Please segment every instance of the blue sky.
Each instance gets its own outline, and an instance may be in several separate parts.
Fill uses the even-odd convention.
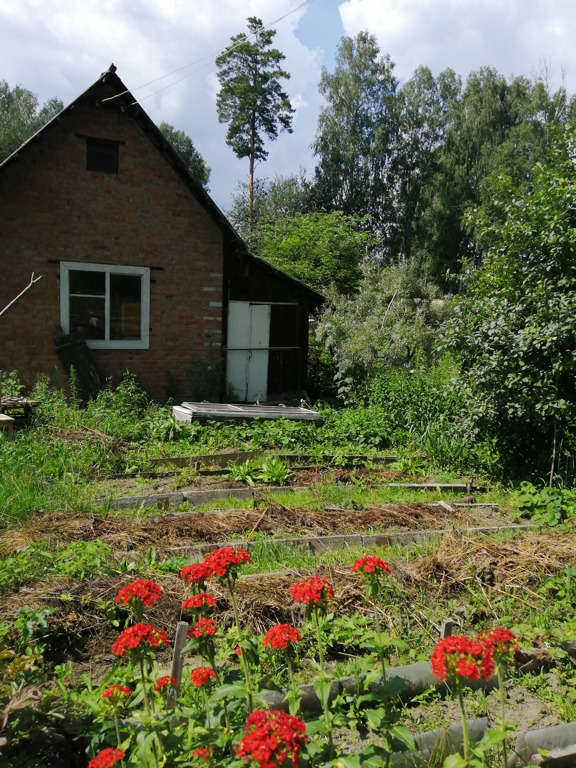
[[[36,93],[42,102],[55,95],[68,104],[92,83],[114,61],[119,75],[155,122],[166,121],[188,133],[212,170],[210,190],[217,204],[226,211],[237,183],[247,177],[247,161],[238,161],[224,140],[226,127],[218,123],[215,102],[218,85],[213,57],[193,66],[184,66],[226,47],[231,36],[244,30],[247,16],[259,16],[266,24],[287,14],[276,26],[275,45],[287,56],[283,66],[293,75],[285,85],[296,109],[292,135],[282,134],[269,146],[269,160],[257,167],[256,174],[261,178],[313,170],[314,162],[310,148],[321,103],[317,88],[322,66],[331,71],[340,38],[367,29],[376,35],[382,52],[391,54],[399,79],[408,79],[419,64],[429,65],[435,75],[448,66],[464,77],[479,66],[491,66],[503,74],[534,76],[547,67],[554,88],[563,80],[570,92],[576,91],[576,5],[570,0],[341,0],[314,0],[301,8],[302,0],[78,0],[0,0],[0,77],[13,86],[19,84]],[[149,82],[181,67],[181,72],[153,83]]]

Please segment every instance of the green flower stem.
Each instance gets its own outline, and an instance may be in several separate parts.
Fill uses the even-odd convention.
[[[320,622],[320,617],[317,605],[314,605],[314,615],[318,647],[320,667],[320,671],[322,682],[326,681],[326,676],[324,666],[324,658],[322,646],[322,642]],[[329,749],[328,758],[332,759],[335,755],[333,740],[332,718],[328,703],[328,701],[325,701],[323,706],[327,732]]]
[[[145,663],[144,658],[140,658],[139,662],[140,664],[140,670],[142,682],[144,701],[146,711],[149,716],[152,714],[151,708],[151,696],[148,695],[147,684],[147,679],[145,667]]]
[[[498,679],[501,711],[501,724],[503,731],[505,728],[506,721],[505,716],[505,698],[504,687],[505,669],[504,665],[496,664],[496,670]],[[504,739],[502,743],[503,753],[503,768],[506,768],[507,764],[507,748],[506,739]]]
[[[145,665],[145,660],[142,656],[139,660],[140,662],[140,668],[146,713],[150,718],[155,712],[152,691],[148,691],[146,670]],[[157,736],[156,736],[153,742],[153,747],[152,751],[154,758],[156,768],[160,768],[159,757],[159,748]]]
[[[385,656],[383,648],[381,628],[378,613],[377,605],[375,600],[373,604],[376,630],[378,645],[378,654],[380,659],[382,671],[382,680],[384,688],[384,705],[387,723],[390,724],[390,704],[388,695],[386,691],[387,679]]]
[[[118,717],[117,712],[115,707],[114,710],[114,722],[117,741],[117,746],[119,749],[121,745],[121,741],[119,728]]]
[[[249,665],[246,657],[244,648],[240,645],[241,651],[241,657],[244,674],[246,682],[247,695],[248,699],[248,706],[251,713],[253,709],[253,701],[251,679]],[[238,611],[233,588],[233,584],[228,572],[226,576],[227,583],[231,598],[237,631],[238,641],[240,642],[242,637],[242,633],[240,624]]]
[[[455,683],[457,690],[458,699],[460,707],[463,731],[464,758],[468,767],[470,764],[470,747],[465,708],[461,685],[457,676]]]
[[[206,652],[210,665],[216,676],[216,681],[218,686],[221,686],[222,684],[221,678],[217,667],[215,661],[214,649],[213,642],[206,647]],[[230,732],[230,727],[227,708],[225,700],[222,700],[222,702],[227,732],[228,735]]]
[[[204,707],[206,719],[206,729],[210,731],[210,717],[209,713],[208,698],[204,686],[201,687],[201,688]]]

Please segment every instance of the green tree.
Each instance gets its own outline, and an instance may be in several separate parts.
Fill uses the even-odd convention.
[[[16,86],[11,89],[8,83],[2,79],[0,83],[0,162],[11,154],[46,123],[63,109],[62,101],[54,98],[47,101],[44,105],[40,106],[36,95],[20,86]]]
[[[228,218],[239,233],[243,237],[251,244],[252,240],[258,238],[258,231],[261,226],[274,223],[279,217],[290,216],[310,211],[310,182],[306,179],[303,170],[298,175],[278,176],[271,180],[267,179],[255,180],[253,187],[252,232],[248,228],[248,214],[249,210],[248,191],[248,183],[239,184],[233,195],[231,208],[227,213]]]
[[[457,384],[467,399],[469,417],[465,426],[480,437],[497,437],[508,450],[509,461],[521,472],[548,464],[550,484],[555,474],[559,442],[576,447],[576,163],[576,132],[558,128],[554,133],[548,162],[537,164],[529,186],[518,186],[509,175],[493,176],[490,202],[473,210],[467,220],[482,254],[482,269],[470,268],[467,294],[458,304],[454,321],[448,325],[447,343],[461,354],[461,371]]]
[[[360,277],[360,264],[372,255],[377,242],[370,230],[368,220],[347,215],[341,212],[323,213],[298,214],[293,216],[280,216],[259,228],[253,239],[253,248],[258,255],[293,276],[322,292],[332,287],[337,293],[349,294],[354,290]]]
[[[371,215],[379,234],[383,233],[377,224],[390,219],[392,200],[389,178],[391,164],[390,147],[397,130],[397,118],[395,108],[397,81],[393,73],[394,65],[388,56],[381,56],[375,36],[363,30],[354,38],[344,37],[336,54],[336,65],[333,74],[323,68],[319,89],[326,102],[319,115],[317,134],[313,146],[318,161],[315,171],[315,198],[318,207],[331,211],[339,210],[356,215]]]
[[[394,257],[409,259],[415,254],[422,252],[430,235],[425,214],[435,204],[431,194],[434,178],[438,171],[439,159],[461,88],[460,78],[450,69],[442,71],[436,79],[427,67],[418,67],[412,76],[397,93],[398,127],[391,147],[394,189],[394,215],[388,226],[390,233],[390,248]]]
[[[184,131],[175,129],[175,127],[163,121],[158,128],[187,166],[189,170],[202,185],[208,189],[208,183],[211,170],[207,165],[201,155],[195,148],[190,137]]]
[[[275,140],[280,129],[292,133],[291,123],[294,111],[287,95],[282,89],[279,79],[288,79],[291,75],[279,66],[286,56],[271,46],[276,31],[264,29],[260,18],[248,17],[248,34],[243,33],[231,38],[231,43],[223,54],[216,59],[220,89],[217,98],[218,117],[220,122],[229,124],[225,140],[239,158],[249,157],[248,196],[248,229],[251,229],[253,203],[253,187],[255,163],[266,159],[268,153],[264,146],[264,139]]]
[[[332,353],[341,396],[345,399],[365,386],[372,375],[392,367],[412,367],[419,361],[426,362],[433,358],[436,338],[445,314],[445,306],[438,289],[430,280],[417,262],[405,260],[382,268],[366,261],[361,268],[361,279],[355,294],[346,297],[330,290],[327,303],[316,325],[316,340]]]

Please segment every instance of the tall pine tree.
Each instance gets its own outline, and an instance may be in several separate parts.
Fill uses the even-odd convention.
[[[252,222],[254,170],[255,162],[265,160],[268,154],[264,146],[264,139],[275,140],[280,129],[292,132],[291,124],[294,111],[287,95],[282,89],[279,79],[288,79],[291,75],[280,67],[280,63],[286,57],[271,45],[276,32],[264,28],[260,19],[256,17],[248,17],[248,32],[232,37],[230,46],[216,60],[220,90],[217,97],[218,118],[220,122],[229,124],[226,139],[238,158],[249,157],[248,203],[249,230]]]

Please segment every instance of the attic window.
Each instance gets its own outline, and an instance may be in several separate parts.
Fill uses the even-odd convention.
[[[60,262],[60,285],[61,325],[65,333],[80,333],[89,347],[99,349],[149,349],[150,269],[139,267],[85,263]]]
[[[99,139],[86,138],[87,154],[87,171],[91,171],[116,175],[118,172],[118,150],[119,142]]]

